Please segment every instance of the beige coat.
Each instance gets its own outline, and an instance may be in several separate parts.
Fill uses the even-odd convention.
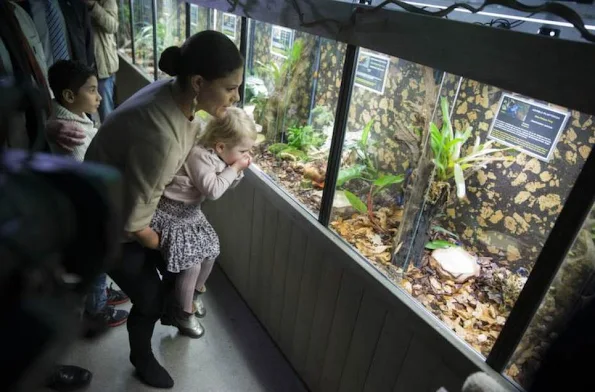
[[[94,49],[98,74],[100,79],[104,79],[109,77],[117,72],[119,65],[117,50],[116,37],[118,30],[119,23],[118,18],[118,8],[116,0],[97,0],[90,10],[90,15],[94,32]]]

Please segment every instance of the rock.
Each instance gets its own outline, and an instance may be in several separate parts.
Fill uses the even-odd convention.
[[[334,195],[333,208],[334,212],[343,215],[350,207],[351,209],[351,205],[344,192],[343,191],[337,190]]]
[[[462,248],[458,247],[452,247],[450,248],[434,250],[431,255],[431,265],[443,278],[455,280],[458,283],[462,283],[470,278],[479,276],[480,272],[480,267],[476,257],[470,254]]]

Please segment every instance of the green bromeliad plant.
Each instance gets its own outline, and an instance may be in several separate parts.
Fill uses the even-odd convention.
[[[480,137],[476,137],[475,142],[471,150],[464,151],[463,147],[471,136],[472,128],[468,127],[463,131],[453,128],[449,115],[448,101],[443,97],[441,101],[442,114],[443,118],[442,128],[440,130],[434,123],[430,123],[430,144],[433,155],[432,161],[435,166],[436,173],[430,194],[430,201],[436,203],[445,189],[449,189],[453,180],[458,198],[464,198],[466,194],[466,178],[476,171],[487,166],[487,164],[499,161],[510,161],[515,159],[511,156],[496,155],[515,148],[493,148],[493,141],[482,143]]]
[[[381,230],[379,226],[376,222],[373,213],[373,201],[375,196],[392,185],[402,183],[405,177],[401,175],[391,175],[382,173],[378,166],[377,158],[372,155],[370,147],[370,134],[374,121],[372,120],[364,126],[361,138],[354,147],[358,163],[340,170],[338,177],[337,184],[337,188],[343,188],[346,183],[353,180],[361,180],[367,183],[369,188],[364,202],[356,195],[349,191],[343,189],[343,192],[352,207],[357,211],[363,214],[367,214],[372,224]]]

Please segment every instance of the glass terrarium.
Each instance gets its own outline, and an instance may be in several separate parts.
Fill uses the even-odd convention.
[[[118,23],[117,46],[120,53],[124,55],[129,59],[133,59],[132,50],[131,32],[130,17],[130,1],[120,0],[118,3]]]
[[[285,190],[300,201],[307,210],[316,215],[320,208],[336,108],[346,46],[337,42],[258,21],[250,21],[246,73],[245,108],[254,118],[260,130],[257,149],[256,164]]]
[[[152,12],[152,0],[140,0],[132,3],[133,20],[134,46],[135,53],[134,54],[135,63],[152,81],[154,78],[154,61],[153,50],[154,46],[153,35]]]
[[[358,57],[347,128],[330,227],[397,285],[408,293],[479,353],[487,356],[504,325],[563,206],[570,190],[590,153],[595,137],[595,125],[591,116],[539,101],[472,80],[441,72],[413,63],[361,48]],[[539,334],[534,331],[511,364],[508,374],[520,382],[530,362],[527,350]],[[592,259],[573,270],[592,269]]]
[[[186,30],[186,23],[185,2],[177,0],[161,0],[157,2],[157,19],[156,23],[157,39],[157,61],[164,50],[171,46],[181,46],[185,40]],[[170,77],[158,69],[158,79]]]

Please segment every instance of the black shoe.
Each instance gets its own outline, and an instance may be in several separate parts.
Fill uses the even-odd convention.
[[[160,365],[152,353],[144,358],[135,358],[131,353],[130,360],[136,370],[136,374],[140,381],[152,387],[166,389],[173,388],[174,382],[167,370]]]
[[[115,327],[121,325],[126,322],[129,315],[128,311],[117,309],[111,306],[106,306],[103,310],[96,314],[92,314],[86,313],[85,317],[97,324],[101,324],[110,327]]]
[[[108,297],[107,304],[110,305],[118,305],[123,304],[129,301],[129,297],[122,291],[113,289],[113,284],[112,282],[108,288],[106,288],[107,294],[107,299]]]
[[[75,391],[84,387],[90,384],[92,377],[92,373],[89,371],[83,368],[75,366],[67,366],[63,365],[57,367],[53,374],[50,377],[46,386],[51,389],[61,392]]]

